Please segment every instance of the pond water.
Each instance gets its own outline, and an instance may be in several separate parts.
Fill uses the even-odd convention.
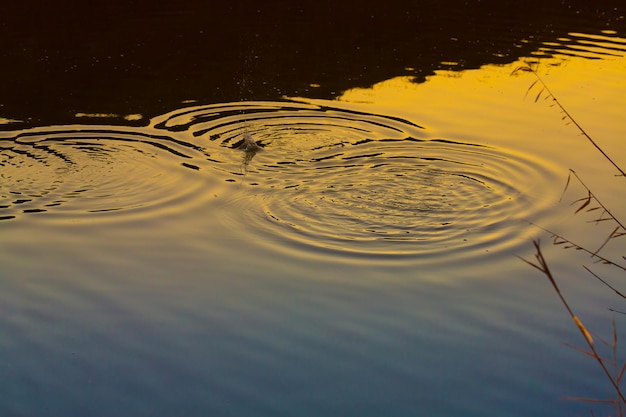
[[[547,41],[517,40],[509,48],[533,47],[508,61],[470,65],[448,58],[429,74],[410,66],[368,85],[356,84],[323,98],[324,83],[270,97],[265,94],[209,100],[189,96],[161,112],[86,102],[68,118],[55,116],[59,123],[48,123],[46,110],[16,115],[7,104],[0,136],[0,244],[1,414],[7,416],[125,415],[142,416],[338,416],[493,415],[524,416],[583,415],[592,406],[600,416],[610,414],[612,407],[561,400],[565,397],[611,398],[611,388],[595,362],[562,343],[583,346],[583,341],[545,277],[518,258],[533,259],[532,238],[542,238],[545,255],[575,312],[595,335],[611,339],[611,318],[624,302],[580,267],[585,263],[617,286],[624,271],[599,265],[579,251],[556,248],[538,225],[596,250],[615,226],[611,221],[596,225],[568,203],[588,194],[575,179],[563,194],[570,169],[574,169],[616,217],[624,218],[624,181],[615,170],[539,88],[532,73],[513,70],[531,64],[566,110],[622,166],[626,165],[626,82],[626,32],[620,11],[612,8],[602,28],[583,25]],[[601,250],[610,259],[622,259],[618,238]],[[243,72],[243,87],[259,83],[253,68]],[[553,11],[555,26],[569,27],[569,18]],[[617,316],[617,330],[623,335],[623,320]],[[463,16],[452,12],[452,21],[463,22]]]

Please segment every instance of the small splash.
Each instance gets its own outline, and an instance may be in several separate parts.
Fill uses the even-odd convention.
[[[259,143],[256,142],[250,133],[246,130],[243,134],[243,140],[238,143],[237,149],[238,149],[244,152],[244,155],[241,164],[241,174],[245,176],[247,174],[249,165],[254,157],[262,148]]]
[[[246,152],[256,152],[260,150],[261,148],[254,139],[250,133],[246,131],[243,135],[243,141],[239,147],[237,148],[241,150],[242,150]]]

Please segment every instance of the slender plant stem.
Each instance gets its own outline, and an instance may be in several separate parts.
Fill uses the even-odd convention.
[[[576,127],[593,146],[617,169],[624,178],[626,178],[626,172],[621,168],[617,164],[596,142],[585,130],[572,116],[551,91],[548,86],[535,70],[528,65],[524,65],[517,68],[513,71],[513,74],[520,71],[531,72],[536,77],[537,81],[541,84],[543,89],[552,100],[559,108],[568,120],[576,126]],[[535,101],[540,97],[542,91],[540,91]],[[530,90],[535,84],[534,82],[529,89]]]
[[[535,255],[536,263],[521,258],[524,262],[541,271],[550,281],[559,298],[578,328],[586,342],[592,356],[598,363],[614,388],[618,397],[622,404],[626,405],[626,400],[616,380],[611,374],[602,359],[597,352],[593,343],[593,339],[571,308],[562,294],[550,269],[542,253],[539,240],[533,240],[536,252]]]

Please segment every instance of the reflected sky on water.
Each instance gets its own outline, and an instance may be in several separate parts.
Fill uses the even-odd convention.
[[[541,237],[546,255],[565,294],[585,325],[602,336],[610,337],[610,307],[620,309],[620,300],[579,267],[589,259],[556,246],[530,221],[596,249],[614,226],[597,225],[568,205],[586,191],[574,181],[559,202],[570,169],[574,169],[617,216],[621,215],[623,181],[548,99],[536,100],[532,73],[511,74],[518,65],[531,64],[571,115],[619,162],[624,152],[625,36],[622,11],[579,3],[541,3],[538,10],[486,1],[446,8],[434,2],[386,10],[338,6],[329,18],[322,3],[307,9],[276,1],[252,8],[245,2],[210,9],[192,2],[148,8],[141,1],[124,8],[79,9],[80,20],[45,3],[23,26],[8,18],[2,30],[14,41],[1,54],[15,64],[0,71],[11,83],[4,86],[0,143],[0,351],[3,357],[1,415],[214,415],[219,416],[382,415],[545,416],[586,413],[589,405],[558,400],[570,396],[606,398],[611,391],[595,363],[560,342],[581,346],[579,336],[546,279],[516,257],[532,258],[531,238]],[[624,274],[595,264],[593,270],[617,284]],[[614,240],[601,253],[620,260],[620,241]],[[257,147],[253,156],[241,147],[250,136]],[[15,3],[8,12],[17,18],[27,11]],[[49,29],[66,23],[67,33]],[[596,416],[612,412],[599,405]]]

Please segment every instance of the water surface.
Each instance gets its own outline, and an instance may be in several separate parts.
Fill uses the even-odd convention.
[[[133,112],[82,109],[72,123],[26,126],[10,122],[0,136],[0,291],[3,415],[210,415],[223,416],[378,415],[550,416],[588,412],[587,404],[559,401],[565,396],[606,397],[611,391],[594,363],[561,342],[581,345],[577,333],[545,278],[516,257],[532,257],[531,238],[543,237],[547,256],[582,321],[599,334],[610,336],[610,307],[620,307],[613,294],[579,269],[584,260],[575,252],[553,247],[533,222],[593,245],[604,240],[606,227],[589,225],[567,205],[581,191],[574,188],[558,203],[570,168],[579,172],[617,213],[623,206],[622,181],[583,137],[548,102],[524,95],[534,80],[530,74],[510,75],[517,66],[531,63],[570,112],[619,160],[625,153],[623,120],[626,33],[608,30],[586,31],[585,27],[540,44],[520,60],[456,71],[448,58],[421,83],[405,71],[373,85],[343,90],[333,101],[295,94],[273,98],[188,101],[151,116],[123,118]],[[623,275],[601,268],[604,277],[617,281]],[[255,139],[256,147],[245,147],[245,134]],[[619,246],[606,249],[619,254]]]

